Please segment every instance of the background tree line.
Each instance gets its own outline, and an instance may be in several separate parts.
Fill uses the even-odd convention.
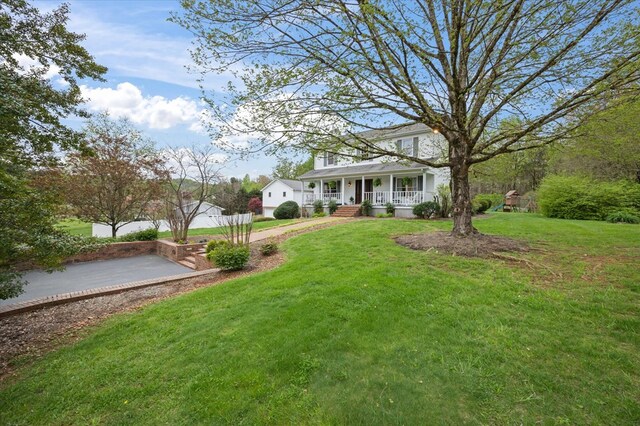
[[[473,194],[488,193],[498,193],[503,194],[512,189],[516,189],[522,194],[537,190],[545,177],[553,175],[567,175],[584,177],[600,181],[616,181],[623,180],[640,184],[640,106],[640,99],[634,99],[626,103],[595,113],[571,134],[554,145],[519,152],[506,156],[498,156],[484,163],[475,165],[471,171],[471,189]]]

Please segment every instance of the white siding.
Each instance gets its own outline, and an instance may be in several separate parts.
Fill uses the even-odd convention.
[[[418,137],[419,149],[418,153],[420,158],[432,158],[446,155],[446,141],[442,135],[430,133],[413,133],[405,135],[396,136],[392,139],[378,142],[380,147],[389,151],[396,151],[396,143],[399,139],[412,141],[414,137]],[[350,157],[343,157],[337,156],[333,165],[324,165],[325,160],[324,153],[320,153],[314,157],[314,169],[329,169],[335,167],[341,167],[349,165],[356,165],[378,163],[393,161],[394,157],[384,157],[376,158],[359,162]]]
[[[298,205],[302,205],[302,192],[300,188],[293,189],[282,182],[278,181],[274,181],[263,190],[263,215],[266,217],[273,217],[273,212],[278,206],[287,201],[295,201]],[[298,185],[302,186],[301,181]],[[313,191],[309,190],[307,191],[310,193]]]

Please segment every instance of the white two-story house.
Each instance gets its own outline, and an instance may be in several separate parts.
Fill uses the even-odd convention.
[[[303,203],[306,207],[321,199],[325,205],[332,200],[341,205],[359,204],[364,200],[370,200],[374,208],[374,213],[383,212],[387,203],[393,204],[396,209],[396,216],[411,216],[411,206],[427,201],[433,201],[437,186],[441,184],[449,185],[450,177],[448,168],[433,168],[417,163],[400,162],[392,157],[370,158],[366,152],[361,152],[356,161],[352,156],[344,156],[328,153],[316,155],[313,170],[299,177],[305,190]],[[440,158],[443,154],[444,138],[425,125],[416,123],[398,129],[369,131],[358,134],[372,143],[385,144],[387,150],[396,151],[401,150],[409,155],[431,159]],[[307,192],[310,188],[313,192]]]

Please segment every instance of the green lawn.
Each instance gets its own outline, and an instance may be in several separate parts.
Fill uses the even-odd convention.
[[[290,224],[296,223],[302,221],[299,219],[284,219],[280,220],[276,220],[253,223],[252,231],[257,231],[269,228],[277,227]],[[219,228],[204,228],[190,229],[188,234],[190,237],[210,235],[217,235],[222,233],[222,228],[218,227]],[[171,231],[159,232],[159,237],[162,238],[171,237]]]
[[[79,235],[89,237],[92,235],[92,223],[84,222],[78,219],[64,219],[56,225],[59,229],[63,230],[73,235]]]
[[[65,230],[73,235],[81,235],[90,237],[92,233],[92,224],[76,219],[65,219],[57,224],[58,228]],[[293,219],[286,219],[284,220],[276,220],[254,223],[253,230],[257,231],[273,227],[283,226],[289,224],[296,223],[301,220]],[[217,235],[221,233],[221,228],[198,228],[189,230],[189,236],[191,237],[209,235]],[[167,231],[165,232],[160,232],[158,237],[162,238],[171,237],[171,231]]]
[[[524,256],[530,263],[512,263],[496,260],[468,259],[435,253],[412,251],[394,244],[392,235],[450,227],[448,223],[411,220],[362,220],[295,237],[284,244],[289,261],[278,269],[154,304],[140,311],[116,316],[81,340],[21,369],[17,378],[0,390],[0,418],[3,424],[459,424],[640,424],[640,226],[554,220],[526,214],[496,214],[475,223],[481,231],[521,238],[539,249]]]

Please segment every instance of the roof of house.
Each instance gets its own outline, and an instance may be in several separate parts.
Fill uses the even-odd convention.
[[[396,162],[391,162],[389,163],[375,163],[359,165],[355,165],[340,167],[335,167],[313,170],[306,173],[299,177],[302,179],[315,179],[327,177],[346,176],[354,176],[365,174],[374,174],[413,171],[428,167],[422,164],[414,162],[408,164],[404,164]]]
[[[264,187],[262,188],[262,192],[263,191],[274,183],[278,181],[286,185],[295,191],[300,191],[302,188],[302,183],[300,180],[284,179],[283,179],[278,178],[273,180]]]
[[[395,136],[401,136],[406,134],[417,133],[428,131],[432,131],[432,129],[422,123],[405,123],[395,126],[382,129],[376,129],[364,131],[356,134],[360,137],[368,139],[381,139],[392,138]]]
[[[200,209],[203,210],[207,211],[212,209],[216,209],[225,210],[225,209],[219,206],[210,203],[205,201],[200,205]],[[197,201],[193,201],[191,202],[185,203],[183,207],[187,210],[192,210],[197,207],[198,203]]]

